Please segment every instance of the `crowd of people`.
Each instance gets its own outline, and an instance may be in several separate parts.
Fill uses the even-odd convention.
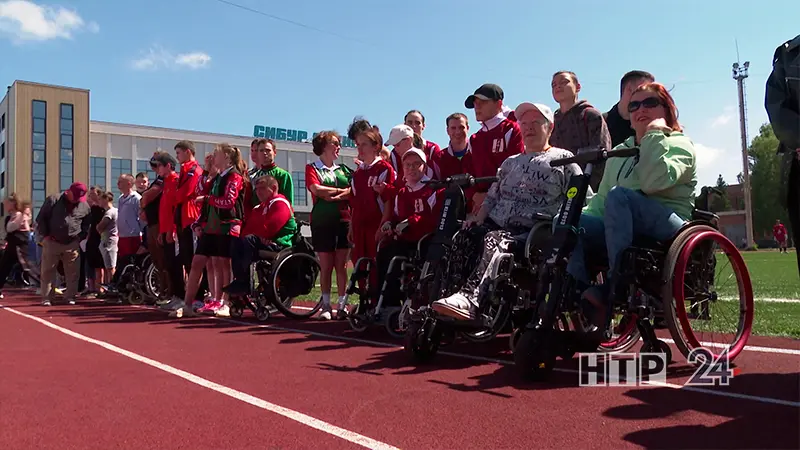
[[[425,181],[466,173],[477,177],[498,176],[497,183],[476,185],[466,191],[468,218],[464,224],[483,244],[478,265],[461,291],[432,303],[437,312],[460,319],[474,318],[492,255],[527,235],[541,215],[557,215],[572,176],[584,173],[579,165],[551,167],[550,162],[590,148],[640,148],[640,156],[614,159],[594,167],[590,180],[591,194],[580,220],[583,232],[568,267],[585,298],[598,312],[595,324],[603,323],[602,312],[614,290],[615,262],[637,234],[668,240],[691,216],[696,185],[696,160],[693,145],[678,121],[677,108],[668,90],[646,71],[628,71],[621,79],[619,101],[605,114],[580,97],[581,85],[575,72],[559,71],[552,78],[552,96],[559,106],[555,112],[542,103],[524,102],[512,109],[504,103],[504,91],[496,84],[484,84],[465,99],[465,107],[474,111],[479,130],[470,135],[470,119],[458,112],[444,119],[449,142],[444,148],[422,137],[428,124],[421,111],[413,110],[383,138],[380,129],[364,119],[354,119],[346,134],[358,144],[354,168],[340,162],[341,137],[336,131],[320,131],[311,142],[316,160],[305,167],[306,187],[312,196],[311,241],[321,266],[322,320],[334,319],[331,294],[336,271],[337,319],[347,318],[347,263],[366,256],[377,259],[378,270],[371,274],[374,287],[382,286],[391,257],[414,252],[421,237],[434,230],[442,203],[442,191],[432,189]],[[64,192],[47,198],[34,221],[28,204],[12,194],[6,201],[6,251],[0,262],[0,289],[17,260],[39,280],[43,304],[49,305],[54,291],[72,305],[79,295],[105,297],[113,301],[120,266],[148,252],[159,271],[159,286],[167,294],[159,306],[175,317],[189,317],[201,312],[229,316],[229,296],[249,293],[249,266],[260,250],[277,251],[290,245],[295,231],[292,176],[274,163],[278,148],[272,139],[258,138],[250,144],[250,169],[239,148],[222,142],[202,163],[196,160],[193,142],[179,141],[171,152],[157,151],[149,161],[157,176],[150,181],[146,173],[124,174],[117,180],[120,196],[77,182]],[[605,252],[611,268],[604,285],[591,286],[586,267],[586,254]],[[31,256],[28,236],[35,232],[39,254]],[[65,290],[56,280],[61,275]]]

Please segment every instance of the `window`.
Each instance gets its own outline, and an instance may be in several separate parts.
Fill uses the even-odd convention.
[[[67,190],[72,183],[74,178],[73,151],[73,104],[60,104],[60,160],[59,164],[60,190]]]
[[[293,188],[293,204],[297,206],[307,206],[307,192],[305,184],[305,172],[296,172],[292,172]]]
[[[148,177],[148,181],[151,182],[156,179],[156,174],[150,165],[149,160],[137,160],[137,173],[141,172],[145,172]]]
[[[119,177],[123,174],[131,174],[132,170],[132,161],[125,159],[121,159],[111,158],[111,185],[112,183],[111,191],[114,193],[115,197],[119,196],[121,194],[117,186],[117,182]]]
[[[0,115],[0,131],[1,131],[5,130],[6,124],[6,115],[4,114],[3,113],[1,117]]]
[[[45,179],[46,181],[46,129],[47,103],[40,100],[32,100],[32,107],[32,192],[33,216],[36,217],[43,201],[45,200],[46,194]]]
[[[90,157],[90,182],[91,186],[96,186],[104,190],[106,189],[106,159],[103,157]]]

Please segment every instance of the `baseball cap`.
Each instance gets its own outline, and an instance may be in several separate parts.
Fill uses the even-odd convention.
[[[554,114],[552,110],[547,106],[543,104],[537,103],[524,102],[518,105],[514,113],[518,122],[524,114],[532,110],[537,110],[547,119],[549,123],[554,124]]]
[[[410,126],[402,124],[403,125],[398,125],[391,129],[388,140],[387,140],[385,145],[396,145],[402,140],[406,138],[413,138],[414,134],[413,130]]]
[[[405,152],[401,160],[404,160],[408,155],[413,154],[417,155],[423,162],[427,164],[427,160],[426,156],[422,150],[412,147],[412,148]]]
[[[472,110],[474,107],[474,100],[477,98],[494,101],[503,100],[504,96],[503,90],[496,84],[487,83],[478,88],[475,92],[466,99],[465,103],[465,107]]]
[[[83,201],[86,194],[88,190],[85,184],[81,182],[76,182],[71,185],[69,189],[74,197],[76,202],[79,202]]]

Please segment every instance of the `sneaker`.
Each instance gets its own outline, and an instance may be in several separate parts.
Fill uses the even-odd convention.
[[[71,305],[76,305],[76,301],[74,299],[70,299],[69,301],[68,299],[68,304]]]
[[[195,313],[188,308],[182,307],[171,311],[168,317],[173,318],[186,318],[195,317]]]
[[[62,295],[64,294],[64,290],[60,288],[53,288],[53,291],[58,295]]]
[[[201,313],[214,313],[218,310],[223,306],[222,302],[218,300],[212,300],[211,302],[207,303],[196,312]]]
[[[331,320],[332,316],[332,309],[330,305],[324,305],[322,308],[322,313],[318,317],[322,320]]]
[[[162,310],[169,310],[173,311],[183,307],[185,305],[184,304],[183,300],[177,297],[173,297],[169,302],[160,306]]]
[[[434,301],[432,305],[433,310],[440,314],[460,320],[470,320],[476,318],[475,307],[471,301],[464,295],[459,292],[448,297]]]
[[[340,305],[338,308],[336,318],[338,320],[346,320],[348,315],[348,312],[345,305]]]
[[[199,301],[195,301],[194,303],[193,301],[192,307],[193,311],[197,311],[205,306],[205,302]]]
[[[3,293],[1,291],[0,293],[0,299],[3,299],[4,297]]]
[[[51,304],[50,300],[45,300],[42,302],[42,306],[49,306],[47,307],[51,306]]]
[[[215,316],[220,317],[230,317],[230,313],[229,306],[225,304],[224,303],[221,307],[214,311]]]
[[[172,298],[162,297],[156,300],[155,304],[160,307],[170,303],[173,299]]]

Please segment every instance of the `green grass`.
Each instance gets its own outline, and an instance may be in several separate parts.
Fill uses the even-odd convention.
[[[758,300],[771,298],[782,299],[800,299],[800,277],[797,272],[796,256],[793,252],[782,254],[775,251],[743,252],[743,257],[748,268],[755,299],[755,311],[753,327],[753,333],[758,335],[800,338],[800,300],[796,303],[778,303]],[[726,282],[719,282],[718,290],[719,296],[730,297],[737,295],[737,289],[732,281]],[[718,263],[720,275],[731,275],[729,264]],[[318,299],[321,293],[317,286],[306,298],[310,299]],[[355,304],[358,300],[354,296],[349,299],[349,304]],[[335,286],[332,302],[336,302]],[[352,272],[352,268],[348,268],[348,278]],[[723,257],[717,261],[727,261]],[[726,308],[731,313],[731,305]],[[718,280],[726,277],[718,276]],[[698,321],[698,326],[703,326]]]

